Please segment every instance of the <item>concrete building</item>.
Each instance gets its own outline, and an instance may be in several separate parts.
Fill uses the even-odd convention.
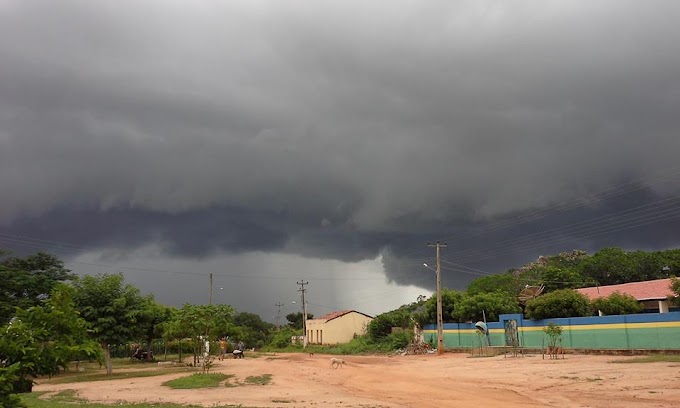
[[[667,299],[675,295],[670,288],[671,283],[671,279],[659,279],[648,281],[627,283],[623,284],[592,287],[577,289],[578,292],[586,296],[592,301],[599,298],[606,297],[614,293],[627,294],[633,297],[641,303],[646,313],[668,313],[672,308]]]
[[[307,328],[307,338],[308,344],[330,344],[347,343],[356,336],[365,334],[368,324],[372,321],[373,317],[353,310],[340,311],[332,312],[315,319],[307,320],[306,324]]]

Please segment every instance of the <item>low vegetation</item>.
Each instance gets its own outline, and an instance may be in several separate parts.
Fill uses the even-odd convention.
[[[208,388],[217,387],[224,381],[234,376],[218,373],[208,374],[200,373],[196,373],[189,376],[179,378],[162,383],[162,385],[175,389],[185,389]]]
[[[75,392],[67,390],[48,398],[40,398],[43,393],[21,394],[21,402],[28,408],[127,408],[203,408],[196,405],[186,405],[167,403],[118,403],[114,405],[95,403],[90,403],[77,398]],[[230,404],[228,405],[215,405],[210,408],[259,408],[257,407],[247,407],[239,404],[235,405]]]
[[[76,373],[63,375],[49,379],[42,380],[43,383],[59,384],[111,380],[120,379],[149,377],[165,375],[173,373],[188,372],[193,370],[192,368],[184,367],[175,367],[173,368],[169,368],[149,370],[115,372],[109,376],[105,372],[91,373]]]
[[[612,363],[646,363],[669,362],[680,363],[680,355],[674,354],[654,354],[642,357],[638,357],[629,359],[625,359],[612,361]]]
[[[243,381],[247,384],[262,385],[267,385],[271,382],[272,376],[271,374],[262,374],[264,375],[256,376],[249,376]]]

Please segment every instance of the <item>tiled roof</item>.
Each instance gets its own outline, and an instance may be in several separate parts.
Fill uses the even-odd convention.
[[[646,300],[660,300],[674,295],[670,288],[671,280],[668,279],[655,280],[621,284],[577,289],[578,292],[585,295],[591,300],[597,299],[603,297],[607,297],[616,292],[623,294],[628,294],[634,297],[639,301]]]
[[[343,310],[341,311],[337,311],[326,314],[315,319],[313,320],[325,320],[326,322],[331,320],[345,315],[349,313],[354,312],[361,314],[368,317],[372,317],[371,316],[358,312],[354,310]]]

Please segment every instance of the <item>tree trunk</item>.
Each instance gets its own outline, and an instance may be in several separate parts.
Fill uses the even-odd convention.
[[[112,367],[110,351],[109,346],[107,342],[102,342],[101,345],[104,352],[106,370],[108,376],[112,374]]]

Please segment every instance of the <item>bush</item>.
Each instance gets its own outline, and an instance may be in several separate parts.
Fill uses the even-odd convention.
[[[641,313],[643,309],[642,305],[632,296],[627,294],[623,294],[616,292],[605,298],[596,299],[593,303],[593,307],[597,310],[601,311],[604,315],[623,315],[628,314]]]
[[[551,292],[531,300],[527,302],[525,313],[528,318],[533,319],[563,318],[589,316],[591,304],[585,296],[571,289],[564,289]]]
[[[377,316],[368,324],[367,329],[367,333],[370,339],[374,341],[377,341],[388,336],[391,332],[393,326],[393,322],[391,318],[388,314],[382,314]]]
[[[281,349],[289,347],[292,345],[291,340],[292,337],[298,335],[299,331],[289,328],[282,328],[277,332],[275,332],[270,341],[267,348]]]

